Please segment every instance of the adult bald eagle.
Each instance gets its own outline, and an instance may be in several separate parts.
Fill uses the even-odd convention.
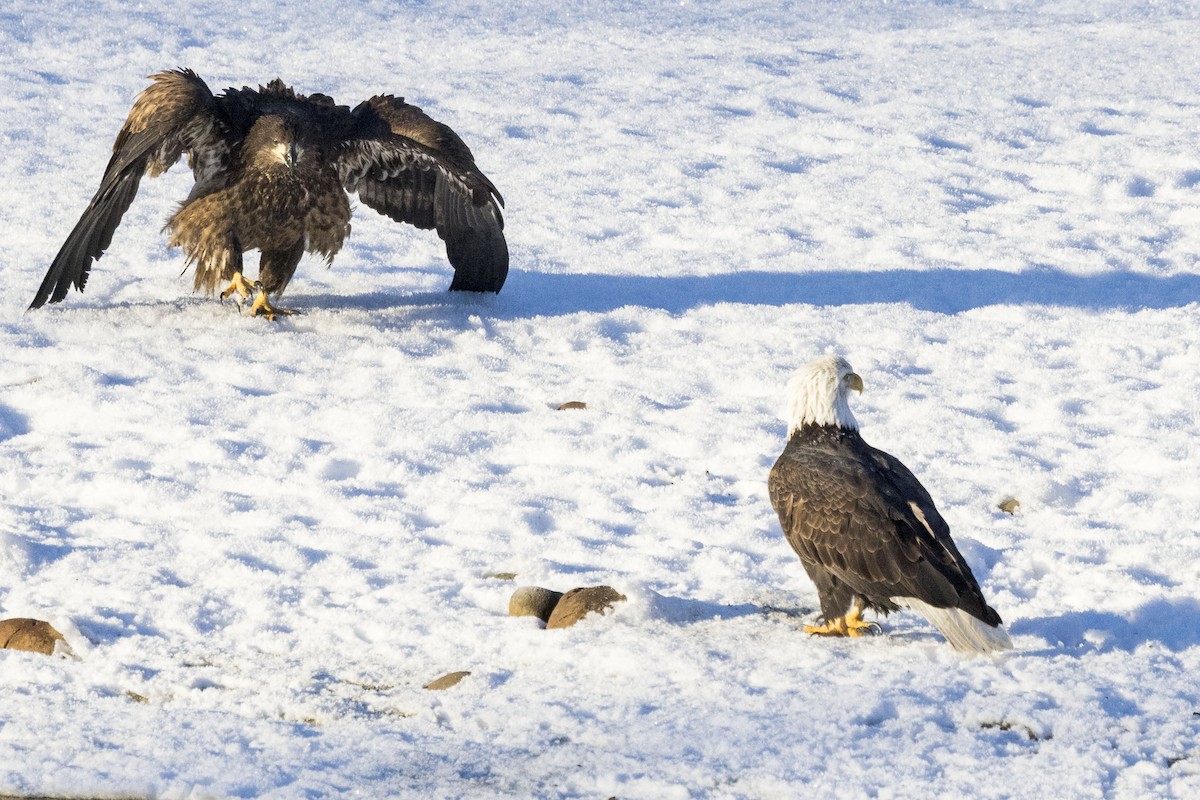
[[[195,272],[195,288],[213,293],[220,282],[229,284],[220,296],[256,294],[251,311],[272,317],[279,312],[266,298],[285,289],[304,252],[321,254],[330,264],[350,229],[351,210],[346,192],[357,192],[361,202],[397,221],[436,231],[444,241],[455,275],[449,289],[498,293],[508,272],[508,251],[503,232],[502,195],[475,164],[471,151],[453,131],[397,97],[378,94],[351,110],[323,94],[299,95],[278,79],[258,88],[228,89],[216,97],[192,70],[178,69],[151,75],[153,83],[138,96],[117,139],[99,188],[52,263],[29,308],[63,300],[72,285],[83,291],[92,261],[101,258],[144,175],[158,176],[185,155],[196,179],[193,189],[166,225],[170,246],[182,247]],[[258,282],[252,284],[242,276],[242,253],[253,248],[261,252]]]
[[[922,613],[959,651],[988,652],[1012,647],[998,612],[988,606],[971,571],[952,540],[949,529],[924,487],[898,459],[865,443],[847,401],[850,389],[862,392],[863,382],[842,357],[827,356],[816,359],[797,372],[789,384],[789,440],[769,475],[769,494],[785,534],[819,592],[823,624],[804,628],[812,634],[858,636],[877,625],[862,620],[864,608],[887,613],[903,606]]]

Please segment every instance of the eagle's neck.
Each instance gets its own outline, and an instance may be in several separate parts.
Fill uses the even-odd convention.
[[[861,436],[857,428],[844,427],[837,424],[825,424],[805,423],[795,430],[791,436],[791,440],[809,443],[840,443],[861,441]]]

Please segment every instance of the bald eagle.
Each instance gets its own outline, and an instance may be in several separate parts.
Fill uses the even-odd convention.
[[[981,653],[1012,648],[999,614],[986,603],[975,577],[952,540],[949,529],[926,489],[900,460],[865,443],[847,401],[850,390],[862,391],[863,382],[843,357],[825,356],[811,362],[796,373],[788,385],[789,440],[769,475],[769,495],[785,535],[818,591],[822,625],[804,627],[807,633],[855,637],[878,626],[861,618],[864,608],[886,613],[905,607],[923,614],[958,651]]]
[[[194,188],[166,224],[171,247],[181,247],[195,271],[195,288],[214,293],[219,283],[228,283],[221,296],[256,294],[251,311],[271,317],[280,312],[266,298],[283,292],[305,252],[320,254],[330,264],[350,230],[351,209],[346,192],[356,192],[363,203],[396,221],[438,231],[455,274],[449,289],[498,293],[508,272],[508,251],[503,232],[502,197],[490,180],[479,170],[467,145],[449,128],[391,94],[374,96],[351,110],[322,94],[300,95],[278,79],[258,88],[228,89],[216,96],[193,71],[179,68],[150,76],[154,82],[138,96],[119,134],[99,188],[52,263],[29,308],[63,300],[71,286],[83,291],[92,262],[104,254],[144,175],[158,176],[185,155],[195,180]],[[242,254],[255,248],[260,251],[259,278],[253,284],[242,275]]]

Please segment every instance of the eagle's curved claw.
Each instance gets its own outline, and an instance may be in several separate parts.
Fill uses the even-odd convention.
[[[249,297],[256,287],[239,272],[235,272],[232,277],[229,284],[221,293],[219,297],[222,302],[235,293],[244,299]]]
[[[265,316],[268,320],[273,321],[280,315],[293,315],[297,313],[295,310],[279,308],[271,305],[268,299],[267,293],[261,281],[255,281],[253,285],[255,296],[250,310],[252,316]]]
[[[882,627],[877,622],[863,620],[861,616],[864,607],[857,600],[849,612],[843,616],[829,621],[819,626],[804,626],[804,632],[812,635],[862,637],[866,632],[875,635],[882,635]]]

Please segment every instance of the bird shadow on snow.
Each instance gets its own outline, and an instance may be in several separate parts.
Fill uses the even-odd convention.
[[[1154,600],[1126,615],[1097,610],[1069,612],[1058,615],[1014,621],[1010,626],[1012,634],[1036,636],[1046,641],[1049,649],[1061,653],[1063,647],[1074,648],[1081,653],[1121,651],[1132,651],[1143,645],[1156,645],[1172,652],[1179,652],[1200,645],[1200,600],[1189,598],[1177,600]]]
[[[610,311],[626,306],[643,306],[678,313],[700,306],[727,303],[775,306],[795,304],[836,305],[907,303],[921,310],[950,314],[991,305],[1020,304],[1054,305],[1093,309],[1160,309],[1187,305],[1200,299],[1200,275],[1153,276],[1126,272],[1079,276],[1048,267],[1014,273],[990,269],[957,269],[810,272],[804,273],[750,271],[706,276],[627,276],[592,274],[556,274],[515,270],[509,276],[515,307],[545,314]]]
[[[448,294],[444,291],[409,294],[372,293],[353,296],[337,296],[319,292],[295,299],[305,308],[380,310],[452,305],[480,307],[488,316],[509,319],[582,312],[603,313],[630,306],[660,309],[673,314],[719,303],[777,306],[800,304],[827,306],[906,303],[920,310],[949,314],[990,306],[1031,304],[1101,310],[1163,309],[1184,306],[1200,300],[1200,275],[1157,276],[1124,272],[1081,276],[1048,267],[1013,273],[990,269],[955,269],[809,272],[805,273],[751,271],[703,276],[654,276],[550,273],[513,269],[500,298],[470,301],[471,295]]]
[[[773,306],[800,304],[831,306],[906,303],[920,310],[949,314],[996,305],[1046,305],[1098,310],[1168,309],[1200,301],[1200,275],[1157,276],[1125,272],[1081,276],[1045,266],[1021,272],[1007,272],[991,269],[949,269],[862,271],[846,270],[802,273],[752,271],[702,276],[675,276],[548,273],[530,270],[512,269],[502,295],[438,291],[380,292],[346,295],[316,290],[291,292],[287,298],[300,309],[383,311],[462,307],[492,318],[513,319],[584,312],[603,313],[626,307],[644,307],[679,314],[691,309],[722,303]],[[100,303],[104,307],[155,305],[159,302]]]

